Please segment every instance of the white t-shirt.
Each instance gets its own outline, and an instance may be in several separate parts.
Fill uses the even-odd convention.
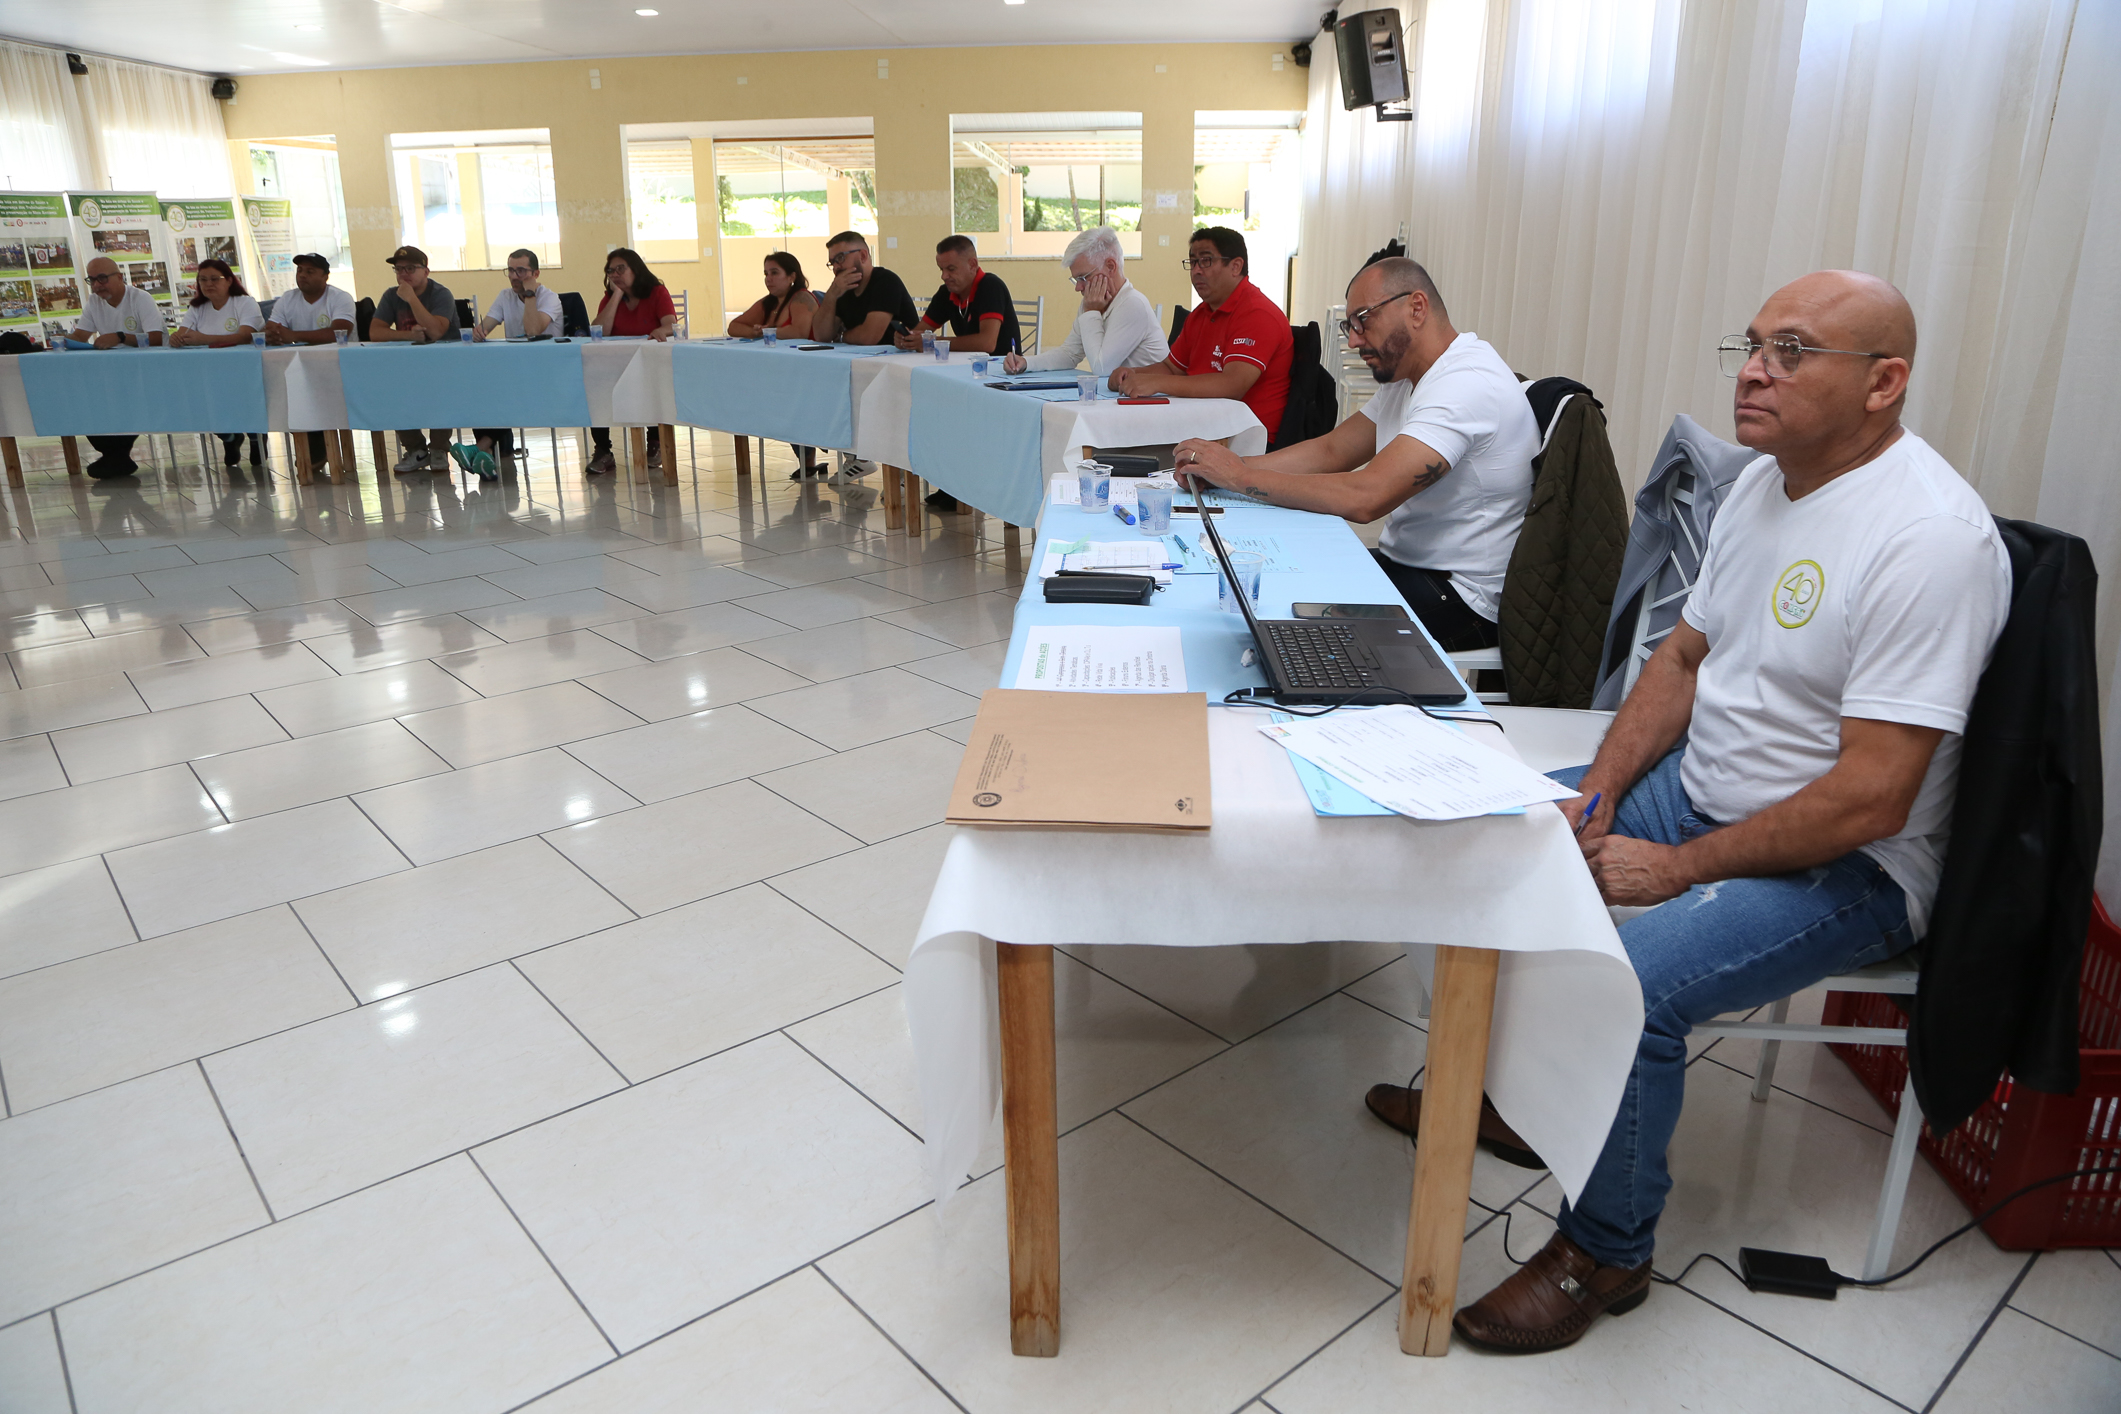
[[[180,321],[180,327],[214,336],[221,336],[238,332],[239,328],[246,326],[254,332],[262,332],[265,322],[256,300],[247,294],[230,296],[222,308],[217,310],[209,303],[187,308]]]
[[[1394,381],[1375,394],[1362,413],[1375,424],[1376,449],[1380,454],[1397,436],[1409,436],[1431,448],[1450,464],[1441,480],[1410,497],[1389,515],[1380,543],[1386,556],[1404,565],[1449,572],[1452,585],[1470,609],[1488,621],[1496,621],[1505,572],[1524,519],[1532,485],[1531,461],[1539,449],[1538,425],[1520,383],[1496,351],[1472,333],[1461,333],[1418,382]]]
[[[508,338],[525,338],[524,321],[526,302],[511,286],[499,292],[489,306],[485,318],[502,322],[504,336]],[[555,322],[545,331],[553,335],[561,332],[562,309],[557,293],[541,284],[528,304]]]
[[[114,306],[93,292],[87,297],[81,317],[75,327],[87,330],[91,336],[114,332],[145,336],[166,329],[166,320],[161,309],[146,291],[134,286],[128,286],[119,304]]]
[[[276,298],[269,319],[292,332],[307,332],[330,329],[335,322],[342,320],[352,326],[356,321],[356,308],[352,295],[343,289],[328,285],[314,303],[302,295],[299,289],[290,290]]]
[[[1989,512],[1973,489],[1921,438],[1905,432],[1884,454],[1792,503],[1777,462],[1764,456],[1745,469],[1717,514],[1700,576],[1683,613],[1711,645],[1699,671],[1681,782],[1698,812],[1724,825],[1748,819],[1827,773],[1839,756],[1842,717],[1876,719],[1944,730],[1904,829],[1862,848],[1903,888],[1916,937],[1925,932],[1950,822],[1964,726],[1978,680],[2008,613],[2011,585],[2008,557]]]
[[[1119,367],[1146,367],[1163,361],[1168,354],[1168,343],[1157,325],[1155,308],[1132,280],[1125,284],[1104,312],[1084,310],[1077,315],[1062,346],[1026,358],[1028,368],[1035,371],[1052,371],[1076,368],[1087,360],[1091,372],[1104,379]]]

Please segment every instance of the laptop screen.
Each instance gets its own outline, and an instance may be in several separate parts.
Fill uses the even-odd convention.
[[[1247,625],[1264,656],[1265,645],[1258,632],[1258,622],[1249,600],[1237,587],[1230,563],[1228,551],[1216,527],[1216,517],[1211,513],[1204,497],[1207,490],[1212,489],[1208,483],[1189,479],[1189,486],[1201,511],[1199,518],[1203,535],[1217,560],[1224,578],[1228,582]]]

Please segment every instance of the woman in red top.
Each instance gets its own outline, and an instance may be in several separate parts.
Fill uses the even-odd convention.
[[[797,258],[789,252],[772,252],[763,258],[763,276],[768,293],[728,324],[727,332],[732,338],[755,339],[770,327],[779,338],[794,340],[809,339],[812,318],[819,306]],[[815,448],[794,444],[798,466],[789,479],[799,481],[819,474],[815,462]]]
[[[649,270],[639,253],[629,248],[617,248],[608,255],[605,269],[604,296],[593,321],[610,337],[649,337],[661,341],[671,338],[678,319],[669,289]],[[588,469],[591,474],[614,472],[615,466],[608,427],[591,428],[594,453]],[[648,463],[651,468],[661,467],[660,429],[651,427],[648,432]]]

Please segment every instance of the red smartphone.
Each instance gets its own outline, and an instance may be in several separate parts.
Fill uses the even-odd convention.
[[[1124,396],[1115,400],[1121,405],[1141,405],[1168,404],[1170,400],[1165,396]]]

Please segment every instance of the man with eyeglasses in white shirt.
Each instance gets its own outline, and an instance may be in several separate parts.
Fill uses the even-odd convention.
[[[164,343],[165,317],[147,291],[130,285],[120,267],[111,258],[99,256],[90,261],[85,269],[90,294],[70,338],[78,342],[90,342],[96,350],[155,347]],[[137,468],[130,454],[137,437],[97,435],[87,438],[99,457],[85,469],[93,478],[106,479],[133,475]]]
[[[1109,226],[1097,226],[1076,234],[1064,252],[1073,285],[1082,297],[1081,309],[1060,347],[1026,357],[1013,351],[1003,360],[1007,373],[1068,370],[1087,363],[1092,373],[1113,387],[1117,369],[1151,366],[1164,360],[1170,349],[1157,325],[1155,310],[1146,296],[1124,275],[1124,255],[1116,232]]]

